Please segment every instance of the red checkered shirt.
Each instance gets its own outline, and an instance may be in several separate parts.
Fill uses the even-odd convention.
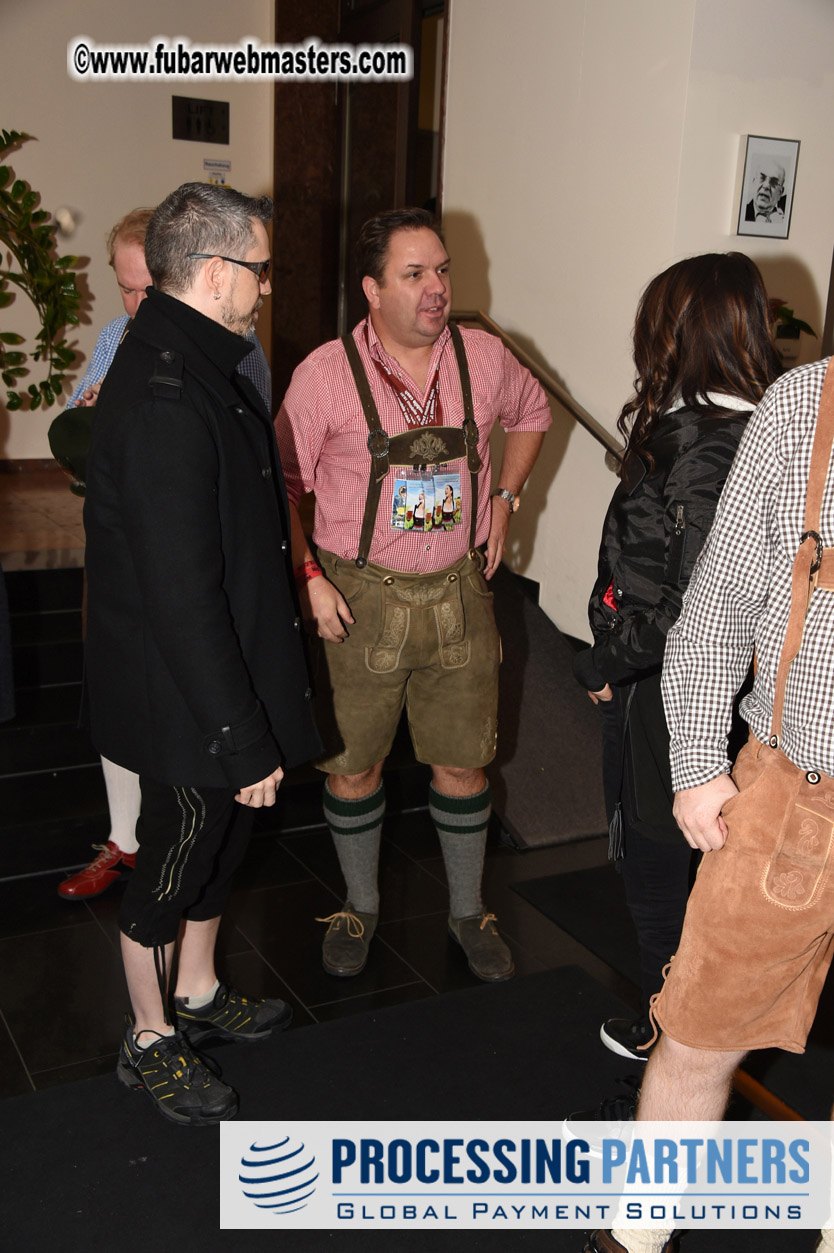
[[[316,350],[297,368],[275,422],[278,444],[289,497],[296,503],[305,492],[315,492],[314,542],[320,547],[345,559],[356,558],[369,478],[368,428],[342,343],[335,339]],[[497,420],[508,432],[545,431],[553,419],[542,387],[495,336],[479,330],[461,328],[470,372],[482,467],[479,477],[476,544],[485,543],[489,532],[491,475],[489,433]],[[396,473],[392,468],[383,484],[369,559],[385,567],[410,573],[436,571],[457,562],[469,549],[470,485],[465,459],[459,463],[463,504],[462,523],[450,531],[402,531],[391,528],[391,505]],[[383,348],[368,317],[353,332],[384,430],[392,437],[408,429],[396,396],[373,364],[372,354],[401,376],[416,397],[423,395],[414,381]],[[460,426],[464,418],[458,366],[447,327],[433,346],[427,377],[430,381],[440,360],[440,393],[445,425]]]

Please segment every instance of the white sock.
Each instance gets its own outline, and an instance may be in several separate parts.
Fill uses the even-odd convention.
[[[141,795],[138,775],[102,757],[101,761],[107,794],[111,828],[109,839],[124,853],[133,854],[138,848],[135,831],[141,804]]]
[[[211,989],[207,992],[198,996],[176,997],[191,1009],[201,1008],[209,1004],[214,998],[220,986],[219,980],[216,979]]]
[[[140,1030],[139,1034],[147,1037],[144,1043],[138,1040],[135,1032],[133,1036],[133,1043],[135,1048],[139,1050],[145,1050],[156,1042],[159,1038],[174,1035],[174,1029],[172,1025],[167,1032],[158,1033],[149,1029]]]
[[[672,1229],[640,1229],[631,1228],[624,1230],[612,1229],[611,1235],[621,1243],[629,1253],[663,1253],[666,1245],[672,1234]]]

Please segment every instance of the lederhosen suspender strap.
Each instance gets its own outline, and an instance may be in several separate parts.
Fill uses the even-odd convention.
[[[776,749],[780,744],[787,680],[791,664],[799,652],[811,598],[816,587],[821,586],[834,590],[834,548],[824,549],[819,532],[821,505],[834,443],[834,358],[832,356],[826,372],[818,414],[812,452],[805,506],[804,529],[792,571],[791,605],[785,638],[776,677],[770,743]]]
[[[422,468],[466,455],[471,484],[469,548],[474,549],[477,520],[478,476],[482,464],[478,451],[479,434],[475,420],[469,369],[461,334],[456,324],[449,325],[460,377],[464,414],[462,427],[427,427],[390,437],[383,428],[358,349],[352,334],[343,336],[342,341],[362,406],[369,433],[367,441],[371,459],[370,471],[356,564],[363,569],[368,560],[383,482],[392,464]]]

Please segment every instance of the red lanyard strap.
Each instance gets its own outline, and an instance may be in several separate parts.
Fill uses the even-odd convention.
[[[390,469],[390,439],[381,422],[357,345],[351,333],[342,337],[342,341],[362,406],[368,430],[368,445],[371,456],[370,471],[358,551],[355,563],[360,570],[367,565],[377,514],[382,484]],[[462,336],[457,326],[451,323],[449,327],[460,376],[464,418],[462,426],[471,485],[469,548],[474,551],[477,520],[478,474],[482,464],[478,451],[479,436],[474,414],[470,376]]]

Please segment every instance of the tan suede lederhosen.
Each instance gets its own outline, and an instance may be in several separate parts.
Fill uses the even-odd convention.
[[[680,944],[661,992],[654,999],[652,1013],[657,1025],[676,1041],[702,1049],[735,1051],[774,1046],[802,1053],[832,956],[834,935],[834,778],[821,772],[801,770],[779,748],[788,671],[799,650],[812,596],[834,592],[834,548],[824,549],[818,533],[821,503],[834,440],[834,357],[826,374],[815,434],[806,500],[804,531],[793,567],[790,614],[776,679],[770,737],[765,745],[752,736],[739,755],[732,776],[740,791],[722,807],[729,834],[723,848],[705,854],[690,898]]]

